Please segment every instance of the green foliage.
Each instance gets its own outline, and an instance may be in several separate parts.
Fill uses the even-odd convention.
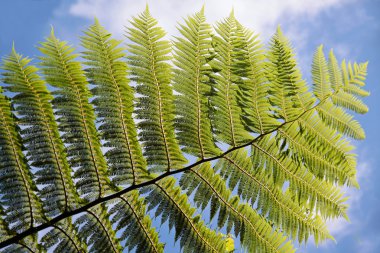
[[[55,37],[53,29],[51,34],[42,45],[39,49],[45,55],[40,57],[42,70],[48,83],[57,89],[54,92],[55,97],[52,102],[59,126],[59,130],[63,133],[62,138],[67,147],[67,153],[71,167],[77,167],[73,177],[77,179],[76,186],[84,199],[92,200],[102,196],[108,191],[109,180],[107,176],[107,165],[101,150],[101,146],[97,134],[95,123],[95,116],[93,108],[88,101],[90,94],[87,86],[88,84],[81,66],[80,62],[74,60],[78,56],[72,53],[74,49]]]
[[[125,241],[125,247],[130,250],[136,247],[137,252],[163,252],[163,244],[159,242],[158,234],[151,226],[151,219],[146,214],[146,209],[144,199],[139,197],[138,191],[131,191],[131,192],[122,196],[117,204],[111,208],[110,215],[115,214],[112,219],[112,223],[116,225],[116,231],[122,231],[121,240]]]
[[[30,59],[20,56],[13,47],[11,54],[3,60],[4,77],[3,82],[10,85],[5,87],[7,90],[16,94],[12,99],[15,111],[20,118],[18,120],[19,125],[23,127],[19,129],[19,133],[22,137],[22,142],[26,149],[26,156],[30,166],[40,169],[34,173],[37,184],[44,186],[39,192],[44,204],[45,211],[52,215],[57,214],[61,211],[66,211],[74,206],[77,201],[76,193],[71,176],[71,170],[67,161],[65,148],[59,134],[52,107],[50,103],[53,97],[45,86],[45,82],[41,79],[37,73],[38,69],[34,65],[29,65]]]
[[[270,43],[270,47],[267,54],[268,62],[266,65],[266,75],[270,84],[269,96],[270,102],[273,107],[274,117],[284,120],[285,122],[294,120],[304,111],[309,109],[314,103],[314,101],[308,93],[305,82],[302,79],[300,71],[298,70],[290,44],[279,28],[278,28]]]
[[[269,89],[271,88],[268,84],[268,79],[265,70],[265,50],[255,34],[236,21],[236,34],[238,42],[235,48],[236,53],[235,57],[234,70],[236,80],[239,87],[238,92],[239,96],[238,101],[242,109],[242,119],[244,120],[245,126],[251,131],[255,133],[263,134],[279,125],[279,122],[274,119],[271,114],[270,103],[268,97]]]
[[[204,209],[210,201],[210,220],[218,213],[217,222],[219,229],[226,225],[228,234],[233,227],[235,235],[242,238],[243,247],[247,248],[249,252],[286,252],[293,251],[292,245],[288,243],[283,245],[282,244],[286,239],[281,233],[273,232],[271,227],[262,216],[261,216],[247,204],[241,204],[238,196],[231,196],[231,193],[220,176],[215,174],[211,168],[209,162],[201,165],[199,169],[195,170],[184,175],[181,180],[181,186],[186,190],[189,196],[197,188],[194,198],[195,204]]]
[[[178,143],[175,137],[174,128],[174,97],[170,84],[172,76],[172,70],[171,66],[168,62],[171,58],[170,54],[171,50],[171,45],[169,41],[163,39],[165,33],[163,29],[157,25],[158,22],[151,16],[147,7],[145,11],[131,21],[132,28],[128,28],[128,33],[127,37],[132,43],[128,44],[128,49],[131,54],[128,58],[131,69],[132,78],[137,84],[136,90],[141,96],[137,98],[136,118],[140,120],[138,127],[140,131],[140,139],[144,148],[144,154],[148,163],[152,170],[162,172],[180,168],[187,162],[180,151]]]
[[[304,241],[310,234],[314,233],[316,241],[319,237],[324,239],[331,237],[327,231],[324,224],[320,220],[319,215],[310,215],[306,213],[306,208],[296,205],[292,199],[289,191],[283,192],[277,188],[272,179],[268,177],[264,171],[259,169],[254,170],[250,159],[245,151],[238,150],[231,153],[221,160],[215,165],[214,170],[218,171],[225,181],[227,182],[230,189],[237,187],[238,195],[244,200],[251,204],[257,203],[257,209],[262,215],[266,217],[279,227],[296,238],[296,232],[298,232],[298,238],[299,242]],[[299,227],[295,231],[294,227]]]
[[[6,207],[5,211],[7,215],[5,218],[7,223],[11,225],[10,230],[20,231],[42,221],[42,213],[40,201],[35,193],[37,189],[33,180],[33,175],[31,174],[30,167],[27,163],[22,150],[21,138],[18,132],[14,117],[11,112],[11,108],[10,101],[2,94],[0,94],[0,113],[2,120],[0,127],[0,166],[1,164],[0,177],[1,182],[0,189],[3,195],[2,198],[2,204]],[[2,91],[0,86],[0,92]]]
[[[118,47],[121,42],[110,38],[111,35],[95,20],[95,24],[85,32],[86,36],[82,37],[82,45],[87,49],[83,53],[86,60],[84,63],[90,67],[86,71],[91,83],[96,86],[92,91],[95,98],[93,102],[100,124],[98,128],[103,140],[107,142],[102,146],[112,148],[105,153],[113,182],[118,185],[123,184],[138,183],[146,173],[146,163],[137,139],[137,135],[135,125],[132,118],[133,108],[133,91],[129,84],[127,77],[127,64],[123,59],[125,55],[123,47]]]
[[[3,59],[0,93],[0,247],[3,252],[121,252],[125,251],[148,252],[172,252],[162,241],[161,224],[174,231],[174,239],[184,252],[233,252],[239,246],[249,252],[295,252],[293,240],[303,244],[312,236],[316,243],[332,238],[326,226],[326,220],[347,216],[346,196],[341,191],[342,186],[359,187],[356,177],[356,158],[349,138],[365,139],[365,132],[351,113],[365,114],[368,110],[362,99],[370,94],[364,88],[367,63],[339,62],[331,49],[326,60],[322,45],[315,52],[312,67],[312,85],[307,84],[300,71],[291,44],[279,27],[266,48],[254,33],[238,22],[233,12],[214,27],[207,23],[203,8],[178,24],[179,35],[171,42],[165,37],[165,33],[147,9],[132,20],[126,30],[127,46],[116,40],[96,19],[81,38],[83,53],[75,54],[75,49],[57,38],[53,31],[40,46],[39,69],[13,49],[10,55]]]
[[[235,39],[237,26],[237,22],[234,16],[233,12],[231,12],[230,16],[217,24],[215,28],[216,31],[219,36],[214,36],[214,42],[216,54],[214,60],[210,63],[211,67],[217,71],[212,77],[213,81],[214,94],[210,98],[210,104],[212,105],[213,109],[210,115],[217,140],[228,144],[234,146],[248,142],[252,138],[248,131],[245,129],[241,118],[242,110],[238,105],[238,86],[236,82],[235,69],[235,60],[234,53],[237,44]]]
[[[183,151],[202,159],[220,153],[215,144],[211,129],[211,122],[209,116],[209,104],[208,97],[211,92],[210,74],[212,73],[209,63],[212,57],[211,48],[211,40],[212,30],[210,25],[206,23],[206,19],[204,15],[204,10],[185,20],[186,25],[180,24],[179,31],[183,37],[176,37],[176,41],[174,44],[174,63],[177,68],[174,69],[173,88],[179,94],[176,99],[176,112],[177,116],[176,123],[177,136],[180,145],[184,146]]]
[[[78,233],[72,223],[72,220],[69,218],[54,225],[51,230],[44,235],[41,240],[43,243],[45,249],[47,250],[55,245],[55,251],[62,252],[62,251],[71,252],[81,252],[86,251],[86,245],[79,240]]]
[[[84,214],[75,221],[74,225],[78,228],[79,236],[82,242],[88,245],[90,252],[105,252],[110,250],[114,252],[119,252],[123,249],[120,244],[118,239],[116,237],[116,232],[113,230],[112,225],[109,219],[109,215],[106,208],[103,204],[101,204],[93,208],[87,210],[85,214]]]
[[[196,209],[190,206],[187,196],[181,193],[181,188],[175,185],[175,179],[172,177],[168,177],[153,185],[147,187],[143,191],[148,194],[147,199],[150,210],[155,209],[155,216],[161,216],[161,223],[165,223],[168,219],[170,229],[175,228],[175,242],[180,238],[180,242],[181,248],[183,248],[185,252],[222,252],[225,248],[225,243],[220,235],[203,224],[199,215],[195,216],[194,214]]]

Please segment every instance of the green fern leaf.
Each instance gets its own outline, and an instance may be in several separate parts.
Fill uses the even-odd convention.
[[[32,227],[36,224],[43,222],[42,204],[40,199],[36,195],[37,188],[33,180],[33,176],[30,171],[30,168],[22,151],[22,141],[15,123],[15,117],[12,115],[10,102],[7,97],[3,94],[0,86],[0,174],[0,185],[1,205],[5,206],[6,222],[10,225],[10,229],[18,232]]]
[[[182,35],[174,44],[175,48],[174,63],[177,67],[174,71],[174,82],[173,89],[180,94],[176,98],[176,113],[178,117],[176,120],[176,125],[178,132],[178,138],[180,146],[184,146],[183,151],[193,155],[202,159],[220,153],[214,143],[211,128],[211,123],[208,114],[209,110],[208,97],[211,91],[211,87],[209,79],[211,69],[208,63],[211,56],[209,51],[212,47],[211,42],[211,26],[207,24],[203,8],[201,11],[190,17],[185,20],[185,25],[180,25],[179,31]]]
[[[240,144],[245,143],[252,138],[248,131],[244,127],[243,123],[240,117],[242,111],[237,102],[238,94],[238,87],[236,77],[234,74],[234,53],[236,44],[235,40],[237,25],[233,12],[231,12],[230,16],[217,24],[215,28],[216,31],[219,36],[214,36],[214,46],[216,53],[214,60],[210,62],[211,68],[218,70],[217,74],[213,75],[215,93],[210,97],[211,105],[215,108],[210,114],[217,139],[232,146],[236,146]]]
[[[75,206],[78,201],[77,197],[71,176],[71,170],[67,163],[63,144],[59,137],[59,133],[57,127],[50,102],[52,98],[44,83],[37,74],[37,69],[34,65],[29,65],[30,59],[24,58],[16,52],[13,47],[12,53],[3,60],[3,82],[9,85],[6,89],[17,94],[12,99],[15,106],[15,110],[20,116],[19,123],[26,127],[20,131],[27,151],[26,155],[31,165],[39,169],[35,174],[36,178],[36,183],[44,185],[40,192],[40,196],[44,203],[44,209],[48,214],[52,216],[62,211],[68,210]]]
[[[223,179],[227,182],[230,189],[237,189],[238,195],[253,205],[257,204],[257,210],[265,217],[277,226],[282,228],[282,231],[293,238],[297,238],[297,231],[299,242],[307,241],[309,235],[313,235],[315,239],[324,240],[328,238],[333,238],[329,234],[324,223],[317,216],[307,215],[305,209],[298,206],[288,195],[284,193],[278,188],[267,174],[266,170],[261,170],[253,167],[251,160],[247,155],[247,151],[239,150],[229,154],[222,160],[218,161],[214,169],[219,172]]]
[[[128,44],[128,51],[133,54],[128,57],[130,66],[133,77],[131,79],[137,82],[137,91],[142,95],[137,100],[137,104],[136,115],[139,120],[138,126],[140,130],[139,136],[144,148],[144,154],[150,167],[154,171],[168,171],[172,169],[179,169],[187,162],[181,153],[174,132],[174,117],[175,109],[173,104],[174,98],[170,84],[172,76],[171,65],[167,62],[170,58],[171,46],[169,41],[163,39],[165,32],[161,27],[157,26],[157,22],[151,15],[147,6],[145,11],[131,21],[133,28],[128,28],[128,38],[134,43]]]
[[[359,96],[364,97],[366,97],[370,95],[370,92],[366,90],[362,89],[355,85],[349,84],[344,86],[343,87],[342,89],[346,92],[350,94]]]
[[[353,138],[358,139],[365,139],[365,133],[359,122],[353,119],[353,116],[344,111],[341,107],[335,106],[331,101],[327,101],[317,108],[317,110],[320,116],[325,123],[334,129],[335,129],[341,133]]]
[[[86,252],[87,248],[83,241],[80,241],[78,237],[78,232],[76,228],[72,224],[71,219],[67,219],[57,224],[52,226],[54,227],[42,237],[41,240],[43,246],[47,251],[50,249],[54,249],[54,252]]]
[[[328,65],[329,73],[329,77],[331,84],[331,88],[335,91],[339,90],[343,86],[343,82],[342,78],[343,78],[338,62],[333,52],[333,50],[330,50],[329,55]]]
[[[347,206],[343,202],[345,201],[339,188],[317,178],[302,165],[295,161],[285,153],[281,153],[280,148],[277,144],[275,138],[269,136],[265,136],[258,142],[252,144],[252,152],[251,150],[252,163],[259,168],[269,170],[270,175],[272,175],[275,184],[282,188],[285,181],[289,181],[289,190],[294,193],[300,202],[309,202],[310,209],[315,211],[316,213],[320,213],[322,217],[326,218],[331,217],[345,217],[347,220],[346,210]]]
[[[187,194],[191,195],[195,188],[197,188],[194,198],[196,204],[204,208],[211,200],[211,215],[210,219],[212,219],[215,213],[219,213],[217,222],[219,229],[226,225],[228,234],[234,227],[235,236],[240,236],[242,245],[250,252],[291,252],[295,250],[289,245],[281,245],[286,238],[279,232],[273,232],[271,227],[267,221],[246,204],[240,204],[240,199],[236,196],[231,196],[231,192],[227,188],[222,178],[215,174],[209,163],[204,163],[198,168],[186,174],[181,179],[180,185],[187,190]]]
[[[330,96],[332,92],[331,87],[329,75],[327,62],[323,52],[323,45],[319,46],[314,55],[312,67],[312,75],[313,81],[314,95],[320,100],[322,100]]]
[[[364,114],[368,112],[368,107],[357,97],[356,96],[346,92],[343,90],[341,90],[337,93],[332,95],[332,100],[334,104],[351,110],[357,113]]]
[[[336,91],[332,95],[332,100],[334,104],[338,105],[359,113],[363,114],[368,112],[368,108],[359,98],[352,94],[346,92],[342,90],[343,84],[343,76],[345,80],[344,74],[340,68],[337,60],[332,50],[331,50],[329,54],[329,63],[328,67],[329,67],[330,78],[332,85],[333,90]],[[343,62],[342,64],[343,68],[344,66]]]
[[[156,253],[163,252],[164,246],[163,244],[159,242],[157,233],[152,226],[152,222],[149,216],[145,215],[146,209],[143,198],[139,198],[139,195],[137,191],[133,191],[125,195],[121,196],[117,204],[110,209],[110,215],[114,215],[111,222],[116,226],[116,230],[121,233],[120,241],[125,241],[125,246],[130,252],[134,249],[138,252],[154,252]]]
[[[353,85],[358,85],[356,86],[362,87],[365,85],[364,81],[365,81],[367,73],[367,68],[368,62],[364,63],[359,63],[361,64],[355,63],[351,64],[350,61],[347,65],[347,70],[349,78],[349,83]]]
[[[45,55],[40,57],[42,70],[48,83],[57,89],[54,92],[55,97],[52,103],[58,117],[59,127],[60,131],[64,133],[62,137],[63,141],[68,145],[67,149],[70,165],[76,168],[74,175],[77,179],[76,186],[84,198],[88,200],[92,200],[102,197],[109,189],[109,179],[107,176],[107,165],[101,150],[100,140],[98,138],[95,123],[95,117],[92,105],[89,102],[90,93],[87,87],[88,84],[81,66],[80,62],[74,60],[78,56],[72,53],[74,49],[55,37],[53,29],[50,35],[39,49]]]
[[[2,252],[7,253],[24,253],[39,252],[44,253],[45,251],[37,242],[37,237],[35,236],[30,236],[28,237],[27,237],[15,244],[13,244],[9,247],[3,250]]]
[[[105,153],[107,159],[113,181],[116,185],[125,184],[136,184],[146,177],[146,162],[142,156],[142,152],[137,139],[137,135],[134,122],[132,118],[133,108],[133,91],[126,76],[127,72],[127,64],[122,59],[126,56],[122,48],[118,47],[120,42],[110,38],[111,35],[95,20],[95,24],[93,25],[85,32],[86,36],[82,37],[82,46],[88,50],[83,53],[86,60],[85,64],[89,66],[87,70],[87,75],[95,86],[92,92],[96,96],[93,102],[98,117],[101,122],[99,130],[102,135],[102,139],[107,142],[103,146],[112,148]]]
[[[338,65],[333,52],[330,52],[330,63],[328,67],[323,51],[323,47],[321,45],[316,52],[313,60],[312,73],[314,84],[314,93],[321,102],[321,103],[316,109],[323,121],[328,125],[339,132],[356,139],[364,139],[365,135],[364,131],[358,122],[340,106],[343,106],[356,111],[365,113],[368,110],[364,104],[357,98],[349,94],[344,93],[341,89],[343,80],[347,79],[345,71],[341,72]],[[358,74],[355,78],[349,63],[349,71],[351,80],[364,80],[365,78],[365,70],[357,70]],[[357,106],[352,104],[358,102]],[[359,69],[358,65],[354,65]]]
[[[280,28],[278,27],[277,31],[271,39],[269,51],[267,53],[268,62],[266,68],[266,75],[270,83],[270,101],[273,107],[274,115],[277,118],[284,120],[285,122],[294,120],[302,111],[306,111],[314,104],[314,100],[308,90],[294,59],[294,54],[291,48],[290,42],[287,39],[283,34]]]
[[[116,234],[111,225],[107,211],[105,205],[99,205],[95,207],[87,210],[87,213],[79,217],[74,223],[79,233],[79,238],[87,244],[90,252],[105,252],[109,251],[118,252],[122,252],[123,249],[120,244],[118,239],[116,238]]]
[[[344,82],[343,89],[344,91],[351,94],[363,97],[369,96],[370,92],[367,91],[363,89],[362,90],[360,85],[355,84],[354,77],[352,80],[352,74],[350,77],[349,72],[349,71],[346,63],[344,59],[341,64],[341,68],[343,76],[343,84]],[[364,77],[365,79],[366,74],[366,64],[361,64],[361,70],[359,74],[359,77],[360,75],[362,82]],[[350,63],[347,65],[350,66]],[[352,68],[351,66],[350,69]]]
[[[318,115],[311,111],[298,119],[298,122],[300,126],[300,131],[307,142],[311,143],[313,141],[315,142],[314,146],[321,152],[322,151],[328,155],[329,159],[335,158],[339,158],[339,164],[343,164],[344,167],[353,168],[349,170],[354,170],[356,167],[356,160],[355,155],[350,152],[355,148],[349,143],[349,139],[343,138],[341,134],[325,125]]]
[[[155,216],[161,216],[161,224],[165,223],[168,219],[170,231],[174,226],[175,230],[175,241],[180,240],[180,245],[184,252],[223,252],[225,248],[225,242],[222,237],[215,232],[204,225],[199,216],[194,216],[195,210],[189,203],[186,195],[181,194],[181,189],[177,186],[175,186],[175,179],[172,177],[168,177],[151,186],[144,188],[143,193],[149,194],[146,198],[148,205],[148,210],[156,209]]]
[[[332,156],[328,149],[323,146],[317,148],[312,142],[305,140],[304,135],[296,124],[293,124],[288,127],[279,130],[277,138],[288,145],[288,150],[291,150],[293,158],[304,164],[308,169],[312,173],[321,180],[325,180],[329,182],[342,184],[348,183],[348,185],[358,185],[355,176],[355,167],[353,167],[351,161],[338,156]]]
[[[257,36],[253,34],[253,32],[242,26],[239,22],[235,21],[237,26],[235,43],[236,51],[234,66],[234,72],[237,77],[239,77],[239,97],[238,102],[242,107],[242,117],[247,128],[256,133],[262,134],[274,128],[280,123],[270,116],[270,104],[268,98],[269,90],[268,81],[265,75],[265,56],[262,44],[258,41]]]
[[[1,205],[0,206],[0,239],[1,237],[0,242],[1,242],[5,240],[10,238],[12,235],[12,234],[9,230],[8,223],[7,225],[6,221],[1,217],[5,215],[4,211]]]
[[[170,230],[174,229],[174,240],[183,252],[231,252],[235,250],[234,238],[240,241],[242,250],[261,253],[274,252],[286,253],[295,251],[293,240],[301,244],[313,237],[316,243],[332,238],[325,221],[342,217],[348,219],[346,199],[340,188],[347,186],[359,187],[356,177],[356,159],[350,139],[363,139],[366,133],[350,113],[366,113],[369,109],[361,99],[370,93],[364,89],[368,63],[339,63],[331,49],[327,61],[321,45],[315,52],[312,67],[312,89],[302,77],[291,43],[279,28],[265,49],[255,34],[239,23],[233,13],[213,27],[207,23],[203,8],[177,25],[180,36],[174,37],[173,46],[146,7],[145,11],[131,20],[131,27],[127,29],[127,50],[96,20],[81,36],[83,67],[73,47],[55,37],[54,32],[41,44],[40,70],[14,51],[2,61],[2,85],[9,94],[0,91],[0,252],[161,252],[173,250],[160,241],[158,226],[167,224]],[[50,93],[45,82],[52,86]],[[206,210],[211,214],[201,217]],[[45,81],[37,74],[41,71]],[[186,155],[192,160],[189,164]]]

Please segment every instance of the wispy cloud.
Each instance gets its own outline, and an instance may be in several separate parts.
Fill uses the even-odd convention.
[[[327,9],[339,6],[353,0],[323,0],[319,1],[311,0],[306,0],[302,1],[294,0],[285,1],[281,0],[254,1],[242,0],[228,0],[222,2],[218,0],[194,1],[188,1],[159,0],[157,1],[148,1],[149,6],[153,15],[159,19],[161,25],[171,34],[176,33],[176,22],[180,20],[184,17],[199,10],[204,3],[206,7],[206,14],[210,22],[214,22],[228,15],[232,8],[234,8],[236,15],[242,23],[260,33],[267,35],[273,32],[275,26],[285,20],[300,18],[306,19],[311,18]],[[107,26],[110,31],[117,35],[121,35],[124,26],[130,18],[143,10],[145,6],[145,1],[119,0],[77,0],[74,4],[70,5],[65,11],[74,16],[92,19],[96,16]]]
[[[310,24],[317,25],[320,20],[321,14],[330,12],[347,5],[358,0],[322,0],[318,1],[312,0],[290,0],[286,1],[280,0],[261,0],[257,1],[241,0],[191,0],[180,1],[170,0],[153,0],[147,2],[153,16],[158,19],[159,23],[168,33],[169,38],[173,35],[179,35],[176,27],[178,23],[182,21],[184,17],[200,10],[203,4],[205,7],[205,11],[208,22],[212,24],[228,16],[233,7],[236,16],[241,23],[261,35],[260,37],[265,43],[275,31],[276,27],[280,24],[289,38],[297,49],[297,58],[303,73],[307,74],[311,65],[312,52],[309,47],[313,28]],[[91,22],[96,16],[100,21],[116,38],[124,39],[125,26],[129,26],[129,20],[144,10],[146,3],[145,1],[122,0],[77,0],[73,3],[69,4],[65,1],[54,13],[56,20],[51,23],[61,23],[63,38],[76,42],[79,30],[66,27],[67,21],[67,17],[74,17],[87,20]],[[338,50],[339,54],[343,54],[347,53],[347,47],[342,44]]]

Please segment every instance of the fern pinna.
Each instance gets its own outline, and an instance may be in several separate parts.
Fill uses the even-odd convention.
[[[116,39],[96,20],[81,36],[82,53],[74,54],[75,49],[57,38],[53,31],[40,46],[39,69],[14,49],[3,60],[0,93],[0,244],[1,252],[172,252],[171,246],[162,242],[166,235],[160,234],[160,224],[168,225],[183,252],[230,252],[232,235],[247,252],[295,252],[293,240],[304,244],[312,236],[316,243],[332,238],[326,226],[326,219],[343,217],[347,219],[345,197],[341,191],[342,186],[359,186],[356,180],[356,159],[350,139],[365,139],[364,130],[348,111],[364,114],[369,110],[360,98],[370,95],[364,88],[367,63],[338,62],[332,50],[326,59],[322,45],[316,50],[312,65],[312,85],[307,84],[298,67],[292,46],[279,27],[266,48],[254,33],[238,22],[233,12],[213,27],[207,23],[203,9],[178,25],[179,34],[170,41],[147,9],[132,19],[126,30],[126,45]]]

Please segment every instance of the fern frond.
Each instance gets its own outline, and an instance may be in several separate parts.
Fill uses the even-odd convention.
[[[356,168],[356,160],[354,155],[350,153],[354,148],[346,138],[343,138],[341,134],[327,126],[320,118],[320,116],[312,111],[305,114],[296,121],[300,124],[300,132],[302,132],[304,137],[308,142],[315,141],[315,145],[318,150],[322,150],[322,149],[333,157],[338,157],[341,159],[341,163],[346,165],[349,167]]]
[[[322,119],[327,125],[345,135],[359,140],[365,138],[365,133],[358,121],[354,120],[352,115],[348,114],[345,110],[340,107],[336,106],[330,101],[326,101],[316,108],[319,114]]]
[[[237,23],[236,36],[236,51],[234,73],[240,78],[238,83],[239,89],[239,97],[238,102],[242,108],[242,117],[246,127],[255,133],[263,134],[279,125],[279,122],[270,116],[270,104],[268,98],[269,90],[268,81],[265,75],[265,57],[263,47],[261,43],[253,33],[253,32],[246,28],[236,21]]]
[[[220,153],[214,143],[211,128],[211,123],[207,113],[209,113],[208,96],[211,91],[209,76],[212,70],[208,64],[210,56],[211,43],[211,25],[207,24],[203,9],[194,15],[187,18],[184,25],[181,24],[178,28],[183,37],[176,38],[174,53],[174,63],[177,68],[174,69],[174,80],[173,89],[180,94],[176,98],[176,126],[178,136],[179,144],[184,147],[183,151],[193,155],[201,159]]]
[[[340,106],[347,108],[358,113],[364,114],[368,112],[368,108],[359,98],[352,94],[348,93],[343,90],[343,80],[344,74],[340,68],[337,60],[332,50],[331,50],[329,54],[329,65],[328,65],[331,83],[333,88],[334,92],[331,97],[334,104]],[[342,64],[343,68],[344,66],[343,62]]]
[[[22,141],[15,123],[15,118],[11,112],[11,105],[8,99],[3,93],[0,86],[0,185],[1,205],[5,206],[6,221],[10,226],[11,230],[20,232],[35,225],[43,221],[42,203],[35,193],[38,190],[33,180],[33,176],[31,172],[30,168],[22,151]]]
[[[149,216],[145,215],[146,209],[144,202],[144,199],[139,197],[138,191],[133,191],[120,197],[120,200],[110,209],[109,213],[112,217],[111,223],[116,225],[116,231],[121,233],[120,241],[125,241],[125,248],[129,251],[137,250],[135,252],[154,252],[156,253],[163,252],[164,248],[163,244],[159,242],[158,234],[152,226],[152,222]]]
[[[132,55],[128,55],[132,77],[131,79],[137,82],[137,91],[141,96],[137,98],[136,118],[140,120],[138,126],[140,130],[139,136],[144,148],[144,154],[150,167],[154,171],[167,171],[180,168],[187,162],[181,152],[174,133],[174,117],[175,109],[173,104],[174,98],[170,84],[172,75],[171,65],[167,62],[170,58],[171,46],[169,41],[163,39],[165,32],[161,27],[157,26],[157,22],[151,15],[147,6],[145,11],[131,21],[133,28],[128,28],[128,38],[134,43],[128,44],[128,50]]]
[[[307,110],[314,104],[314,100],[308,90],[305,82],[302,78],[301,74],[297,66],[293,52],[290,43],[284,35],[279,27],[278,27],[277,31],[271,39],[269,51],[267,53],[268,62],[266,65],[266,75],[270,83],[270,96],[269,98],[272,105],[275,117],[284,120],[285,122],[293,120],[303,111]]]
[[[74,185],[71,176],[71,170],[67,162],[65,150],[59,134],[52,108],[50,102],[52,98],[44,83],[37,74],[37,69],[34,65],[29,65],[30,59],[20,56],[13,47],[12,53],[8,57],[3,60],[3,82],[9,85],[6,89],[17,94],[12,99],[16,113],[21,117],[17,120],[21,125],[25,126],[21,131],[22,139],[27,151],[26,156],[32,166],[39,170],[35,173],[37,184],[45,185],[40,191],[40,196],[44,203],[44,209],[48,214],[52,216],[62,211],[68,210],[75,206],[78,201]]]
[[[265,170],[255,168],[252,163],[245,150],[238,150],[229,154],[217,162],[214,168],[215,171],[219,171],[220,174],[228,184],[229,188],[232,190],[236,188],[238,195],[245,200],[250,202],[252,206],[257,205],[257,209],[262,216],[266,217],[269,221],[274,223],[276,226],[281,228],[284,233],[293,238],[297,238],[300,243],[307,240],[310,235],[313,235],[316,242],[330,238],[332,238],[325,225],[318,216],[308,215],[306,210],[300,207],[292,200],[288,194],[284,193],[276,186],[271,178]]]
[[[79,239],[77,230],[72,223],[71,218],[68,218],[57,224],[53,225],[52,229],[44,235],[41,239],[41,243],[44,248],[48,251],[54,249],[54,252],[65,252],[69,253],[74,252],[87,252],[87,246]]]
[[[359,63],[355,63],[351,64],[350,61],[347,65],[347,69],[349,78],[349,83],[353,85],[358,85],[356,86],[363,87],[365,84],[365,78],[366,80],[368,62],[357,64]]]
[[[90,252],[107,252],[111,251],[116,253],[124,251],[116,236],[116,234],[112,227],[105,205],[102,204],[87,210],[87,213],[79,217],[74,223],[78,231],[79,238],[86,243]]]
[[[328,65],[329,75],[329,79],[331,83],[331,87],[333,91],[337,91],[340,90],[343,85],[343,77],[337,60],[334,54],[332,48],[329,53]]]
[[[149,194],[146,198],[148,205],[148,210],[156,209],[155,214],[156,217],[161,216],[161,224],[165,223],[168,219],[169,225],[169,229],[175,228],[175,241],[180,240],[180,245],[184,252],[225,252],[225,242],[222,237],[215,232],[204,225],[199,215],[195,216],[194,217],[195,209],[189,205],[187,196],[181,193],[181,189],[177,186],[175,186],[175,179],[172,177],[168,177],[159,181],[155,184],[144,188],[143,192]]]
[[[277,137],[277,142],[281,141],[283,145],[288,145],[287,149],[295,159],[304,164],[310,172],[320,179],[332,183],[338,183],[341,185],[345,184],[358,186],[355,176],[356,174],[355,169],[350,160],[345,159],[346,154],[342,157],[332,155],[329,153],[329,149],[323,146],[318,147],[310,140],[304,139],[305,133],[302,133],[300,127],[296,124],[292,124],[283,129],[279,129]]]
[[[246,131],[240,116],[242,114],[242,110],[237,101],[238,97],[238,88],[236,76],[234,74],[235,61],[234,56],[235,47],[236,43],[235,39],[237,26],[233,12],[229,17],[220,22],[217,23],[215,30],[219,36],[214,36],[214,46],[216,53],[214,60],[210,62],[211,67],[219,72],[213,75],[215,92],[210,98],[211,105],[215,108],[210,113],[212,124],[218,140],[233,146],[248,142],[252,138],[248,131]]]
[[[346,86],[345,84],[342,88],[344,91],[350,94],[363,97],[366,97],[370,95],[370,92],[366,90],[362,89],[356,85],[348,84]]]
[[[75,50],[66,43],[56,38],[52,29],[50,36],[42,43],[39,49],[45,56],[40,57],[42,70],[48,83],[57,89],[54,92],[55,97],[52,103],[58,117],[59,127],[60,131],[63,132],[62,139],[67,145],[67,150],[70,164],[75,170],[74,176],[77,180],[75,185],[83,197],[88,200],[93,200],[102,196],[109,190],[109,179],[107,176],[107,165],[102,152],[95,125],[95,117],[92,105],[89,103],[90,93],[87,86],[88,84],[81,66],[80,62],[74,60],[78,56],[72,53]]]
[[[365,132],[357,121],[340,106],[346,107],[355,111],[362,112],[364,113],[367,109],[363,103],[353,105],[358,99],[351,95],[346,93],[340,89],[342,82],[346,82],[346,75],[344,71],[341,73],[333,52],[330,52],[330,63],[328,67],[323,51],[323,47],[319,46],[314,56],[312,70],[312,74],[314,85],[314,93],[322,103],[316,108],[316,109],[323,121],[332,128],[350,137],[357,139],[365,139]],[[361,75],[361,71],[357,78],[360,79],[366,78]],[[349,66],[349,74],[353,71]],[[333,83],[334,93],[331,85],[331,81]],[[338,105],[337,107],[334,103]]]
[[[341,64],[341,68],[343,76],[343,84],[344,82],[343,89],[344,91],[351,94],[363,97],[369,96],[370,94],[371,93],[363,89],[362,90],[360,85],[355,84],[355,78],[352,78],[352,74],[350,75],[348,70],[353,68],[351,67],[347,68],[352,64],[349,63],[347,67],[347,65],[345,60],[343,60]],[[362,71],[360,72],[361,76],[361,81],[365,81],[362,79],[366,77],[366,65],[362,63],[361,67]]]
[[[283,244],[286,239],[282,234],[276,231],[272,231],[272,228],[266,220],[245,204],[240,204],[240,199],[236,196],[231,196],[231,192],[227,188],[223,179],[214,172],[209,163],[205,163],[197,168],[185,174],[181,179],[180,184],[187,191],[187,195],[191,195],[193,191],[197,188],[194,198],[195,202],[203,210],[211,201],[210,216],[211,220],[219,210],[217,223],[219,228],[225,226],[229,234],[233,227],[235,236],[240,236],[242,245],[250,252],[290,252],[295,251],[289,243]]]
[[[119,47],[120,42],[111,38],[111,34],[102,27],[96,19],[95,23],[85,32],[86,36],[82,37],[82,46],[87,49],[83,53],[86,60],[84,63],[90,67],[86,70],[91,84],[95,84],[95,88],[91,92],[97,97],[92,101],[100,121],[99,131],[102,135],[102,139],[107,142],[103,146],[112,148],[105,155],[107,159],[113,182],[118,185],[123,184],[135,184],[140,182],[144,178],[147,173],[146,168],[146,162],[143,157],[140,145],[137,139],[137,134],[134,122],[132,117],[133,109],[133,91],[126,76],[127,74],[127,64],[122,60],[125,56],[123,48]]]
[[[320,100],[323,100],[330,96],[332,92],[330,80],[329,75],[328,65],[325,57],[323,51],[323,47],[322,45],[318,47],[318,48],[314,54],[312,66],[313,91],[315,96]]]
[[[351,110],[357,113],[364,114],[368,112],[368,107],[364,103],[364,102],[354,95],[344,91],[345,90],[341,90],[335,94],[332,95],[332,100],[334,104]]]
[[[346,210],[347,206],[343,202],[345,201],[339,188],[315,177],[302,165],[290,158],[286,153],[282,153],[276,142],[276,138],[269,136],[265,136],[258,142],[252,144],[252,150],[251,152],[252,162],[256,167],[266,171],[270,174],[274,181],[274,183],[280,187],[283,187],[285,181],[289,181],[289,190],[296,195],[300,202],[308,202],[311,210],[315,210],[315,213],[320,213],[322,217],[326,218],[343,217],[347,219]]]

